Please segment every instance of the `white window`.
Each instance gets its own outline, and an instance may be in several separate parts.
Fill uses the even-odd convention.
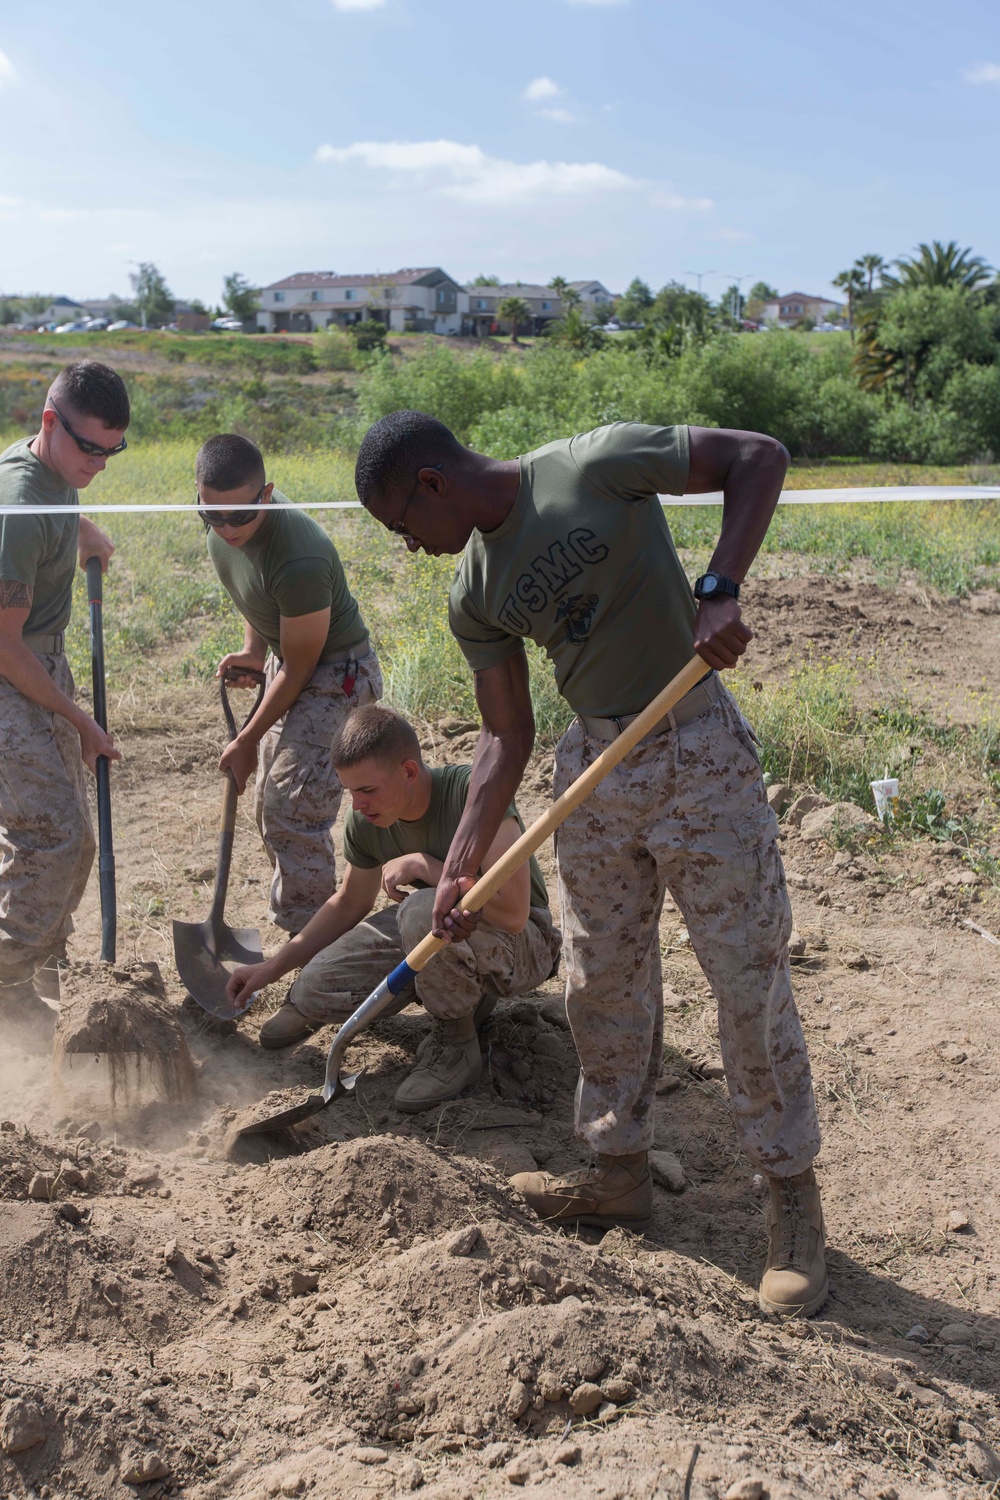
[[[351,289],[345,290],[343,295],[345,301],[353,301],[355,298],[355,292]]]
[[[283,291],[275,291],[273,294],[273,301],[276,303],[280,303],[285,300]]]
[[[317,289],[310,292],[310,301],[316,302],[320,300],[320,293]]]
[[[542,311],[548,311],[551,307],[551,303],[547,300],[543,300],[541,304]]]
[[[487,305],[486,299],[480,297],[477,301],[477,309],[484,310],[486,309]]]

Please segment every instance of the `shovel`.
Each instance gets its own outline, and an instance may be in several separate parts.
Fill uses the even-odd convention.
[[[101,960],[114,963],[116,956],[116,932],[117,924],[115,860],[113,848],[109,763],[107,756],[97,757],[96,772],[99,843],[99,885],[102,920]],[[107,732],[106,691],[103,628],[103,573],[100,559],[96,556],[88,559],[86,565],[90,619],[94,718],[103,731]]]
[[[532,824],[462,899],[462,910],[479,911],[599,783],[670,710],[708,673],[705,662],[696,655],[572,785]],[[427,935],[365,1000],[340,1028],[328,1054],[323,1090],[308,1097],[301,1104],[241,1128],[236,1136],[265,1134],[292,1126],[323,1110],[330,1102],[353,1090],[362,1073],[341,1076],[340,1069],[345,1052],[355,1037],[390,1007],[395,996],[408,986],[444,943],[432,933]]]
[[[227,997],[226,988],[231,972],[225,965],[253,965],[263,962],[261,939],[257,929],[233,929],[223,921],[230,872],[238,796],[236,781],[230,770],[226,776],[213,901],[209,917],[203,923],[173,922],[174,952],[177,970],[182,983],[196,1003],[213,1016],[231,1020],[245,1012],[257,997],[252,993],[241,1006],[234,1008]],[[244,722],[244,726],[257,710],[263,697],[266,681],[263,674],[240,668],[220,680],[220,695],[231,742],[236,737],[237,729],[226,689],[226,677],[252,677],[260,684],[256,702]]]

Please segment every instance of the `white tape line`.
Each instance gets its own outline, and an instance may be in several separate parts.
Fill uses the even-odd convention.
[[[779,501],[780,505],[855,504],[960,500],[1000,500],[1000,486],[897,486],[783,491]],[[196,513],[201,509],[195,503],[163,504],[79,505],[79,512],[85,514]],[[701,507],[722,505],[724,497],[722,492],[678,496],[658,495],[663,507]],[[20,505],[0,507],[0,515],[63,514],[72,507]],[[297,503],[294,508],[307,511],[360,509],[360,501]],[[268,504],[256,505],[213,505],[212,511],[269,509]]]

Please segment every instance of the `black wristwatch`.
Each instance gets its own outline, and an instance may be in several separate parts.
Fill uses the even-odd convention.
[[[725,595],[738,601],[740,590],[740,585],[732,580],[720,574],[709,571],[695,581],[693,592],[696,599],[701,600],[709,600]]]

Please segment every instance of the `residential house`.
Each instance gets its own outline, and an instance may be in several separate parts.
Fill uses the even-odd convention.
[[[518,328],[520,333],[541,334],[548,323],[562,316],[563,309],[559,297],[548,287],[520,282],[507,284],[482,286],[468,284],[465,289],[468,296],[468,311],[461,330],[478,338],[494,333],[507,333],[511,332],[509,321],[498,317],[498,306],[507,298],[516,297],[522,299],[529,307],[529,319]]]
[[[85,320],[89,315],[84,305],[65,296],[59,296],[51,299],[48,305],[39,313],[20,312],[20,322],[23,327],[36,328],[44,327],[51,324],[56,325]]]
[[[616,299],[600,281],[592,280],[588,281],[573,281],[569,283],[570,288],[578,294],[582,310],[595,321],[602,317],[605,309],[610,310]]]
[[[330,271],[296,273],[262,288],[256,326],[266,332],[315,332],[331,326],[343,327],[373,318],[383,322],[393,332],[431,332],[443,334],[460,332],[467,299],[463,288],[440,268],[407,268],[388,273],[372,272],[346,276]]]
[[[763,306],[761,321],[768,324],[790,327],[807,318],[818,324],[830,320],[831,316],[841,313],[843,305],[831,299],[798,292],[793,292],[768,301]]]

